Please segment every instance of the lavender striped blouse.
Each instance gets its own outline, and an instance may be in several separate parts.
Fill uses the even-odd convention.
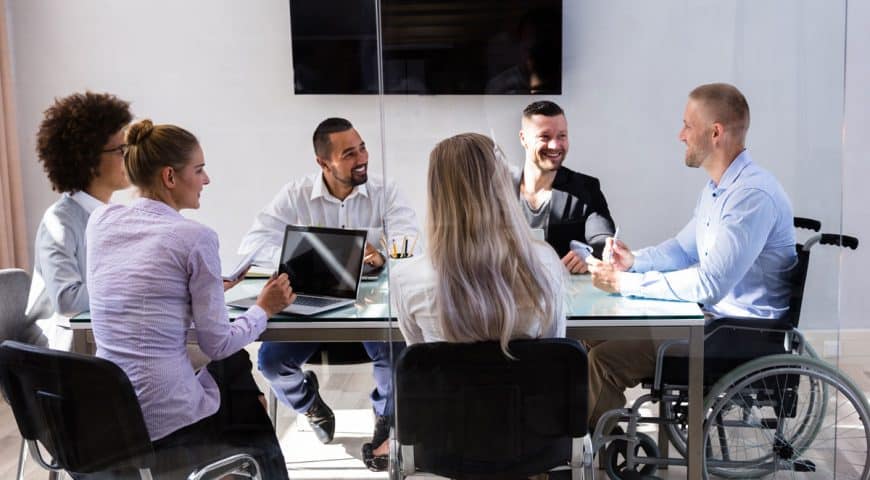
[[[131,206],[107,205],[99,208],[91,215],[86,231],[87,247],[87,286],[90,293],[90,310],[98,356],[114,362],[126,372],[137,394],[151,439],[156,440],[215,413],[220,403],[219,389],[205,368],[195,373],[186,352],[186,334],[193,322],[199,345],[205,354],[216,360],[226,358],[257,338],[266,327],[266,313],[256,305],[230,324],[225,306],[216,232],[207,227],[184,217],[164,203],[147,199],[138,199]]]

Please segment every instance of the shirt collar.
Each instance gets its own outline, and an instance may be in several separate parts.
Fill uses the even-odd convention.
[[[91,195],[84,191],[76,191],[75,193],[69,194],[69,197],[77,203],[89,214],[93,212],[97,207],[104,205],[104,203]]]
[[[334,202],[343,202],[331,194],[328,189],[321,173],[317,175],[316,179],[313,184],[310,199],[313,200],[321,197]],[[344,200],[349,200],[358,194],[368,198],[366,183],[355,187],[349,195]]]
[[[708,181],[709,188],[716,194],[727,189],[730,185],[734,183],[744,169],[753,162],[747,149],[744,149],[732,162],[723,174],[718,185],[718,186],[711,180]]]
[[[167,215],[171,216],[182,217],[182,215],[177,211],[164,202],[142,197],[133,201],[131,205],[132,208],[140,209],[146,211],[159,215]]]

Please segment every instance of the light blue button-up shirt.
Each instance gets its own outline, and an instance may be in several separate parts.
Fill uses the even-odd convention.
[[[738,317],[779,318],[787,311],[790,293],[789,274],[797,262],[792,207],[782,187],[773,175],[753,163],[748,151],[744,150],[725,171],[718,185],[709,180],[698,199],[692,219],[676,236],[658,245],[635,252],[635,262],[631,270],[620,274],[620,290],[623,295],[698,302],[713,317]]]

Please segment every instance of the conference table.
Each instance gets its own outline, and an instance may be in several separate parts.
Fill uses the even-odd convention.
[[[693,303],[623,297],[602,292],[593,286],[589,275],[572,275],[569,280],[566,297],[567,337],[588,340],[641,339],[688,339],[689,370],[688,455],[688,479],[701,479],[703,407],[703,344],[705,319],[698,305]],[[288,342],[301,341],[342,342],[351,341],[403,341],[394,315],[396,310],[391,305],[387,275],[383,273],[376,281],[362,281],[355,304],[309,317],[277,315],[269,320],[267,328],[259,340]],[[74,352],[93,353],[95,349],[89,314],[85,312],[71,319]],[[226,293],[227,301],[257,295],[266,279],[247,279]],[[241,314],[243,310],[227,307],[231,320]],[[666,452],[666,441],[660,428],[659,441],[662,452]],[[195,341],[195,336],[191,332],[190,339]]]

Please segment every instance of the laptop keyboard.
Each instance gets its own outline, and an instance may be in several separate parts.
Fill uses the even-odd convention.
[[[294,305],[306,306],[313,307],[319,307],[329,305],[337,302],[333,299],[328,299],[316,297],[303,296],[299,295],[295,300]]]

